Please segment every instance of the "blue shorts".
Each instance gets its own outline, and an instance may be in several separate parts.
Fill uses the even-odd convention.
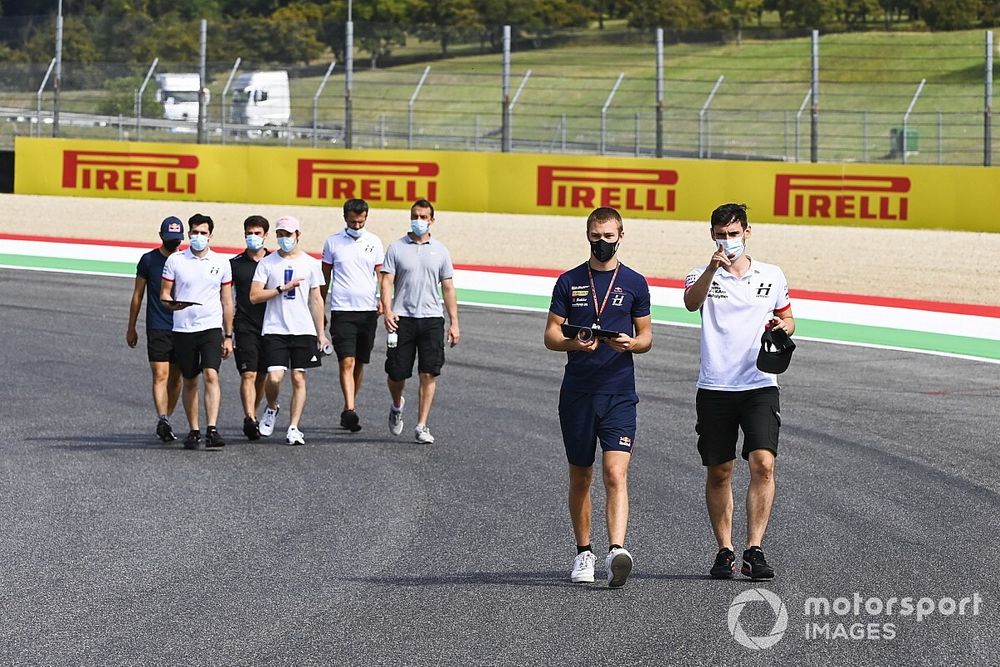
[[[629,453],[633,450],[636,431],[636,406],[639,399],[634,392],[615,394],[593,394],[562,390],[560,394],[559,407],[559,417],[567,459],[569,463],[583,467],[591,467],[595,461],[596,444],[599,439],[603,451],[619,451]]]

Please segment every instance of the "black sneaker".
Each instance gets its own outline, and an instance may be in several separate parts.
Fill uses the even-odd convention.
[[[735,554],[732,549],[726,548],[721,548],[715,557],[715,561],[710,571],[711,577],[715,579],[731,579],[734,575],[736,567],[735,562]]]
[[[216,449],[224,447],[226,443],[216,428],[209,428],[206,433],[205,446],[206,449]]]
[[[184,449],[196,449],[199,447],[201,440],[200,430],[190,430],[184,441]]]
[[[156,435],[164,442],[171,442],[177,439],[167,418],[161,417],[158,421],[156,428]]]
[[[248,439],[252,441],[259,440],[260,438],[259,425],[257,420],[251,417],[245,417],[243,424],[243,432]]]
[[[346,410],[341,413],[341,426],[351,432],[357,432],[361,430],[360,419],[355,410]]]
[[[755,580],[766,580],[773,579],[775,575],[774,570],[766,562],[763,550],[758,546],[753,546],[743,552],[743,564],[740,572],[745,576]]]

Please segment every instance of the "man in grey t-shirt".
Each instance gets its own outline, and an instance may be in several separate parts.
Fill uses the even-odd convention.
[[[413,365],[419,354],[419,402],[415,436],[416,442],[429,444],[435,441],[427,425],[436,387],[436,379],[444,363],[444,346],[445,334],[443,310],[447,310],[450,324],[447,330],[447,339],[451,347],[457,345],[460,339],[457,299],[453,283],[453,267],[449,252],[443,244],[431,238],[430,226],[434,224],[434,208],[428,200],[420,199],[411,206],[411,231],[388,247],[381,270],[381,298],[386,329],[390,333],[385,367],[392,401],[388,420],[390,431],[395,435],[402,433],[405,380],[412,376]]]

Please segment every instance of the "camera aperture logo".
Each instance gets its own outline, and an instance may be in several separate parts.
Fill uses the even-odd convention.
[[[788,615],[786,607],[780,597],[767,589],[759,588],[753,588],[745,591],[736,596],[729,608],[727,619],[729,632],[738,643],[752,650],[760,650],[772,647],[781,640],[787,628],[788,622]],[[740,622],[739,618],[745,606],[753,602],[765,602],[769,604],[775,616],[775,622],[768,635],[752,637],[748,635]]]

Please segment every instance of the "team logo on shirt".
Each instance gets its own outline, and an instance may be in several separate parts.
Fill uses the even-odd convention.
[[[210,271],[210,275],[218,275],[221,269],[217,266],[213,266]]]
[[[92,190],[96,191],[195,194],[197,189],[196,170],[200,162],[197,155],[156,153],[135,153],[127,151],[92,151],[64,150],[63,155],[62,187],[66,189]]]
[[[676,207],[676,188],[672,187],[678,183],[679,175],[676,170],[662,169],[637,169],[580,167],[568,166],[538,166],[536,182],[536,204],[541,207],[551,207],[592,209],[598,207],[612,207],[628,211],[674,211]]]
[[[713,280],[710,286],[709,291],[707,296],[710,298],[725,299],[729,298],[728,294],[717,282]]]
[[[623,294],[617,294],[612,297],[611,305],[616,306],[622,306],[624,301],[625,295]]]
[[[908,193],[911,187],[910,178],[898,176],[867,176],[792,174],[776,174],[774,188],[774,216],[799,218],[881,220],[886,221],[895,220],[904,221],[908,219]]]
[[[756,296],[759,298],[765,298],[769,296],[773,283],[763,284],[762,282],[756,290]]]

